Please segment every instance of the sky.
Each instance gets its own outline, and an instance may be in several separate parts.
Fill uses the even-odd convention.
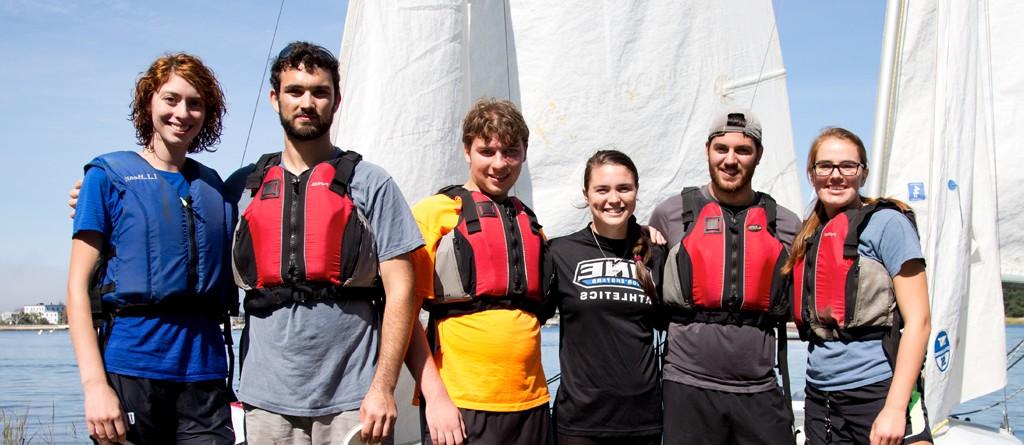
[[[282,2],[275,0],[234,0],[165,2],[116,0],[0,0],[0,110],[0,148],[9,166],[0,176],[0,206],[7,216],[0,218],[0,245],[7,254],[0,256],[0,278],[6,285],[0,296],[0,311],[16,309],[25,304],[64,301],[71,227],[66,203],[68,188],[82,173],[82,166],[96,155],[113,150],[136,150],[134,130],[127,118],[131,91],[136,78],[155,58],[167,52],[186,51],[201,57],[214,71],[221,83],[229,104],[219,151],[196,158],[227,176],[243,162],[243,150],[251,120],[254,125],[244,160],[251,163],[262,152],[280,150],[282,135],[277,118],[266,98],[265,67],[273,38],[273,55],[292,40],[314,41],[337,53],[340,46],[348,1],[309,0],[285,2],[276,36],[273,29]],[[871,141],[885,5],[884,1],[826,0],[773,0],[787,78],[797,163],[802,166],[810,142],[823,126],[839,125],[858,133],[866,142]],[[801,175],[804,197],[810,197],[805,178]]]

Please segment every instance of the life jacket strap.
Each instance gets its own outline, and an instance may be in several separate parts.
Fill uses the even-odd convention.
[[[254,196],[261,186],[267,170],[271,167],[280,164],[281,152],[263,154],[256,163],[255,168],[246,178],[246,183],[245,188],[251,191],[251,196]]]
[[[454,185],[443,188],[438,192],[453,199],[457,196],[461,202],[461,210],[460,217],[465,221],[467,229],[469,233],[476,233],[481,231],[482,229],[479,219],[479,214],[475,200],[473,198],[472,192],[461,186]]]
[[[362,159],[361,155],[353,151],[346,151],[343,155],[336,159],[335,165],[335,176],[329,189],[340,195],[347,195],[349,192],[349,186],[351,183],[355,167]]]
[[[329,189],[340,195],[346,195],[354,173],[355,166],[362,160],[362,156],[354,151],[348,150],[338,157],[328,161],[335,166],[335,175]],[[245,188],[251,190],[251,196],[255,196],[261,185],[268,169],[281,164],[282,152],[263,154],[256,163],[255,168],[246,178]]]
[[[700,188],[691,186],[683,189],[681,193],[682,203],[682,221],[683,230],[687,231],[696,219],[697,214],[703,207],[702,203],[703,199]]]
[[[466,301],[462,301],[455,303],[433,303],[428,300],[424,305],[430,314],[431,319],[440,320],[452,316],[461,315],[495,309],[520,309],[538,316],[539,318],[543,308],[540,302],[526,298],[520,297],[482,297]]]
[[[368,287],[341,287],[330,284],[310,283],[290,283],[284,285],[268,288],[256,288],[246,291],[246,297],[243,304],[246,314],[262,315],[284,306],[294,303],[300,303],[337,300],[364,299],[372,300],[381,298],[385,294],[381,286]]]
[[[741,310],[737,312],[729,311],[699,310],[675,310],[670,315],[670,320],[674,322],[686,324],[695,322],[717,324],[752,326],[764,329],[771,329],[778,325],[785,317],[784,315],[774,314],[766,312]]]

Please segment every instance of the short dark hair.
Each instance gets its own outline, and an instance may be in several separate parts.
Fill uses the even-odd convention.
[[[185,53],[174,53],[165,55],[155,60],[145,72],[141,74],[134,88],[130,116],[136,130],[137,142],[144,147],[148,147],[152,140],[154,129],[151,106],[153,95],[167,82],[171,75],[175,74],[187,81],[199,92],[205,111],[203,126],[188,148],[187,153],[197,153],[203,151],[216,151],[212,147],[219,142],[222,130],[222,120],[226,112],[225,98],[221,87],[213,73],[198,57]]]
[[[470,147],[477,137],[488,140],[493,137],[497,137],[501,143],[507,146],[512,146],[522,143],[525,147],[528,143],[529,137],[529,130],[521,113],[511,101],[492,98],[481,98],[471,106],[464,119],[462,127],[462,140],[465,147]]]
[[[308,72],[312,72],[316,68],[321,68],[331,74],[335,95],[340,95],[340,85],[339,62],[330,51],[321,46],[302,41],[295,41],[284,47],[273,62],[271,69],[271,84],[274,91],[280,91],[280,73],[287,69],[298,69],[300,65]]]

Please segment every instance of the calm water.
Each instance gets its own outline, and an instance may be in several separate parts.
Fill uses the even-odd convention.
[[[0,408],[6,412],[7,417],[26,416],[26,430],[29,444],[68,443],[89,443],[82,414],[82,397],[78,374],[67,331],[57,331],[50,333],[0,331]],[[548,378],[558,373],[558,328],[544,328],[542,333],[543,363]],[[795,388],[802,388],[805,351],[799,343],[791,343],[790,355]],[[1012,426],[1018,428],[1017,437],[1024,437],[1024,393],[1010,402],[1009,411]],[[1002,410],[998,407],[970,416],[973,421],[995,427],[1001,422]],[[1001,392],[972,401],[961,406],[954,412],[960,412],[985,407],[1003,398]],[[1009,395],[1024,385],[1024,365],[1019,365],[1010,372],[1008,390]],[[1007,326],[1007,338],[1008,348],[1024,338],[1024,326]],[[557,382],[551,386],[553,392],[557,387]]]

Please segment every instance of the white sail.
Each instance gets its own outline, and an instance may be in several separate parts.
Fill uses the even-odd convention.
[[[1024,52],[1020,49],[1024,40],[1024,2],[1009,0],[992,0],[989,4],[989,15],[995,127],[996,163],[999,214],[998,219],[1001,268],[1004,280],[1024,283],[1024,205],[1024,162],[1024,150],[1020,149],[1021,139],[1024,134]]]
[[[876,129],[876,140],[884,142],[873,149],[871,167],[874,181],[870,194],[897,197],[915,208],[927,263],[932,312],[932,330],[925,367],[926,402],[933,424],[947,417],[955,405],[1006,386],[1005,334],[1000,277],[999,236],[1001,226],[997,226],[995,125],[1002,117],[994,115],[991,61],[994,55],[991,48],[988,2],[930,1],[894,1],[889,12],[898,14],[887,40],[893,43],[891,70],[883,70],[882,82],[889,82],[890,97],[881,97],[878,112],[884,125]]]
[[[589,216],[582,208],[581,186],[584,161],[597,149],[615,147],[632,156],[641,171],[641,198],[637,216],[645,221],[654,205],[688,185],[703,184],[708,178],[704,151],[708,122],[726,104],[751,107],[763,120],[765,153],[755,176],[754,187],[772,194],[783,205],[799,212],[802,207],[795,166],[785,75],[770,0],[733,2],[699,1],[593,1],[585,5],[537,0],[483,1],[438,0],[374,1],[352,0],[341,49],[343,100],[334,125],[338,145],[355,150],[389,170],[411,202],[436,191],[442,185],[465,182],[465,165],[461,154],[460,121],[472,99],[485,95],[507,98],[520,105],[531,131],[528,165],[513,192],[535,209],[548,235],[561,235],[580,228]]]

